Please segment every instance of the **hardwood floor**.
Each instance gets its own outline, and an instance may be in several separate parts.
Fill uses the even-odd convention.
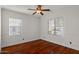
[[[7,47],[3,48],[2,47],[2,51],[6,51],[7,54],[79,54],[79,51],[65,47],[57,44],[53,43],[40,39],[38,40],[32,41],[20,44]]]

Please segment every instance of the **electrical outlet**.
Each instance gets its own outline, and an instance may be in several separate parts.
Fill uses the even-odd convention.
[[[68,42],[71,44],[72,44],[72,42]]]
[[[24,41],[24,38],[23,39]]]

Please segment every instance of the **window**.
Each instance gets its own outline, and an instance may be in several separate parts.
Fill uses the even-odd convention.
[[[20,35],[21,32],[22,20],[13,18],[9,18],[9,33],[10,37],[12,35]]]
[[[51,20],[49,20],[49,33],[52,34],[59,35],[63,35],[64,23],[64,21],[62,17],[57,17]]]

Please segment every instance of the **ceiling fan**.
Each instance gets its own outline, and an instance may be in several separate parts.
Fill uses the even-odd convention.
[[[38,14],[44,15],[43,11],[50,11],[50,9],[43,9],[41,5],[36,5],[38,6],[34,9],[27,9],[30,10],[34,10],[35,12],[31,15],[33,15],[37,13]]]

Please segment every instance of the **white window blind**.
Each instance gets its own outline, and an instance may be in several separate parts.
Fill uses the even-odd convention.
[[[21,19],[11,18],[9,18],[9,35],[20,35],[21,31],[22,21]]]
[[[64,30],[64,22],[63,18],[59,17],[57,17],[51,20],[49,20],[49,33],[57,35],[63,35],[63,30],[64,32],[63,28]]]

